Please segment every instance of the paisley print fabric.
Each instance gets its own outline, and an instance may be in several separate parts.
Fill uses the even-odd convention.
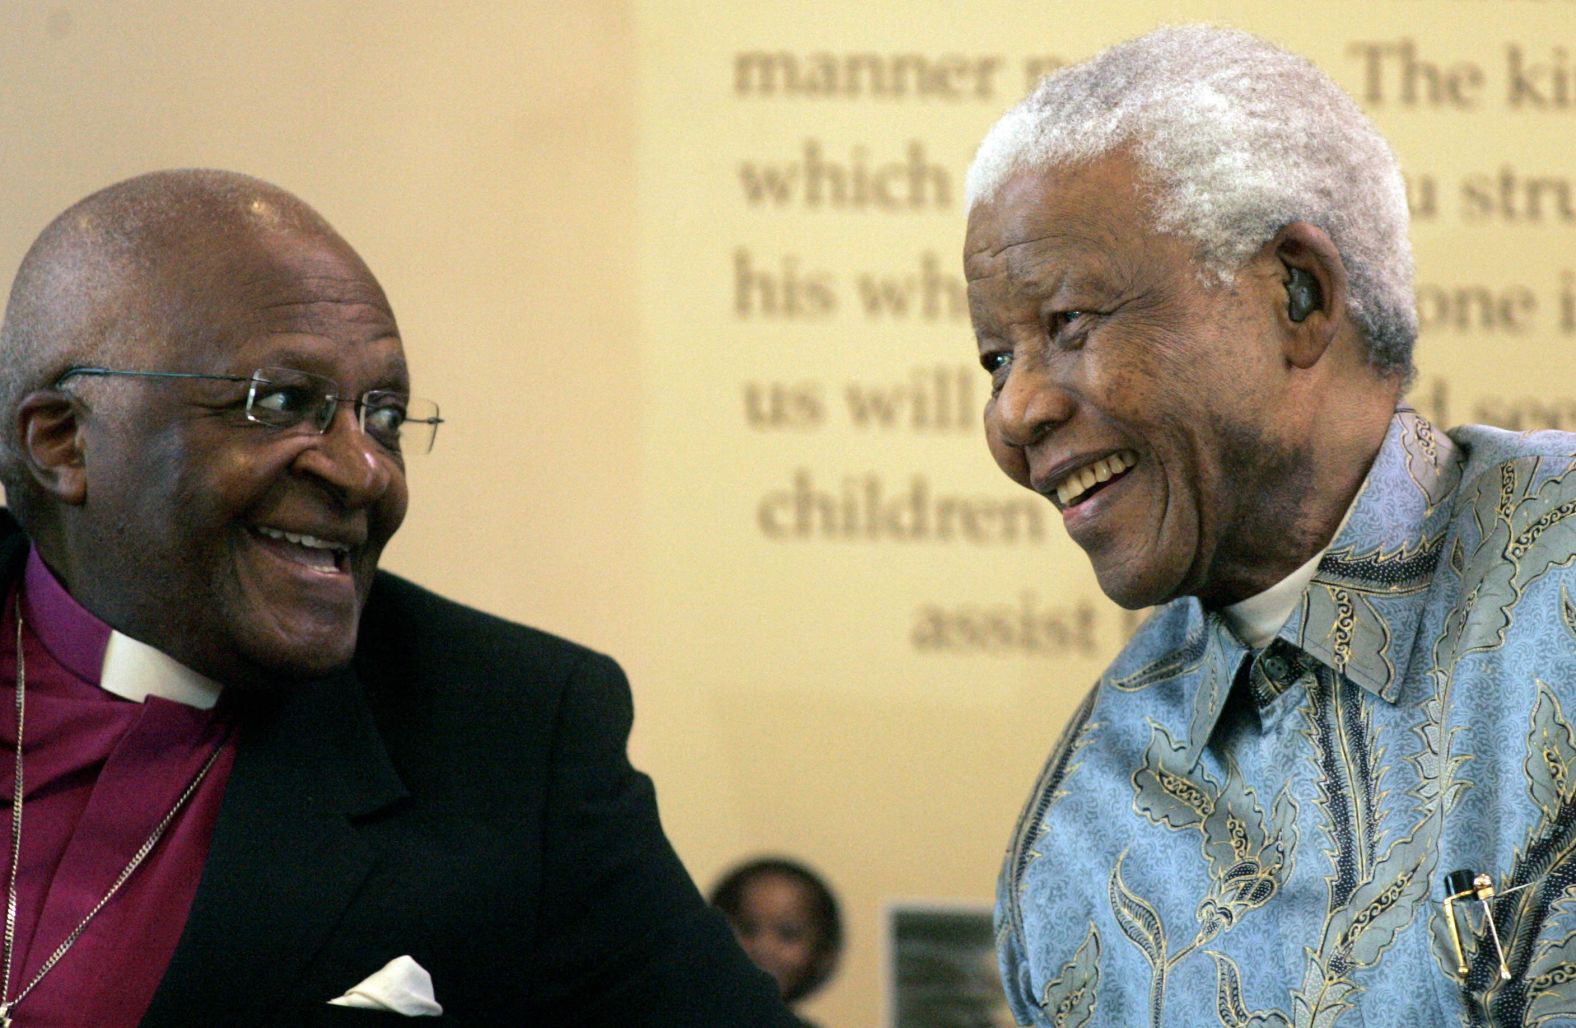
[[[1287,624],[1263,650],[1249,650],[1216,614],[1189,597],[1161,608],[1141,628],[1073,717],[1025,807],[1002,869],[996,915],[1001,966],[1011,1005],[1022,1024],[1076,1026],[1576,1025],[1576,733],[1568,717],[1576,714],[1576,436],[1464,427],[1445,435],[1405,407],[1398,411],[1351,514]],[[1446,877],[1458,871],[1487,875],[1492,890],[1447,900]]]

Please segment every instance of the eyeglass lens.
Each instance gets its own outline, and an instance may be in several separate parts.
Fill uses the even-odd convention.
[[[307,423],[318,433],[326,431],[341,400],[337,393],[338,385],[332,379],[292,369],[270,367],[257,370],[251,377],[246,402],[246,416],[254,422],[281,428]],[[375,390],[364,394],[355,404],[360,429],[391,452],[426,453],[432,448],[439,419],[437,405],[431,401],[410,397],[397,391]]]

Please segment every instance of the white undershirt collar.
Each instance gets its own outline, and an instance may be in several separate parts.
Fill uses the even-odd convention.
[[[1355,495],[1328,544],[1310,559],[1280,581],[1259,593],[1221,609],[1220,613],[1234,633],[1251,648],[1259,650],[1270,643],[1289,619],[1314,576],[1324,555],[1344,528],[1357,504]]]
[[[1295,609],[1303,593],[1314,576],[1326,550],[1322,550],[1279,582],[1260,593],[1221,609],[1220,613],[1237,636],[1251,648],[1260,649],[1272,641]]]

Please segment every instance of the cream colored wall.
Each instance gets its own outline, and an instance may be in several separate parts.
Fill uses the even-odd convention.
[[[1406,103],[1397,77],[1366,103],[1413,172],[1434,178],[1440,211],[1416,228],[1420,281],[1528,293],[1535,308],[1489,328],[1434,324],[1423,340],[1418,400],[1432,408],[1443,387],[1452,422],[1484,413],[1576,427],[1571,339],[1561,304],[1576,216],[1476,217],[1462,206],[1463,182],[1501,169],[1571,180],[1576,103],[1576,43],[1576,5],[1566,0],[1331,0],[1325,2],[885,4],[290,2],[268,4],[153,1],[0,4],[0,278],[8,280],[29,240],[55,212],[96,187],[150,168],[201,164],[241,169],[285,185],[315,203],[368,258],[398,310],[420,390],[441,400],[448,419],[437,451],[412,467],[413,509],[385,564],[456,598],[608,649],[630,669],[637,701],[636,759],[656,776],[671,836],[704,887],[735,857],[767,848],[798,854],[828,872],[847,905],[850,941],[843,974],[808,1011],[831,1028],[875,1025],[882,1013],[882,910],[893,899],[988,902],[997,862],[1019,805],[1069,710],[1118,645],[1124,626],[1055,522],[1037,544],[770,539],[760,528],[760,506],[803,467],[822,483],[871,474],[1002,505],[1017,495],[988,462],[974,428],[872,431],[850,425],[844,392],[971,362],[966,320],[868,318],[858,309],[856,276],[905,273],[928,251],[955,277],[962,172],[977,137],[1020,92],[1028,58],[1076,59],[1161,22],[1207,18],[1260,31],[1311,57],[1355,93],[1367,86],[1360,44],[1401,45],[1438,67],[1412,82],[1451,81],[1470,105]],[[742,98],[733,92],[733,55],[753,51],[961,54],[1000,60],[989,94],[951,101]],[[740,165],[792,156],[811,138],[829,154],[891,159],[916,139],[954,184],[950,202],[904,213],[750,206],[740,185]],[[1067,638],[1044,653],[934,653],[911,639],[923,606],[1018,606],[1024,594],[1061,617]],[[789,256],[830,275],[840,309],[817,320],[737,312],[734,261],[741,248],[762,268]],[[774,382],[819,389],[825,416],[793,430],[750,427],[744,408],[750,387]],[[1508,45],[1547,65],[1542,107],[1511,102]],[[1557,69],[1571,68],[1570,103],[1554,102]]]

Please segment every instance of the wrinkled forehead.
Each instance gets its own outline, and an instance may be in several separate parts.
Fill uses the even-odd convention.
[[[975,329],[988,328],[994,312],[1037,304],[1051,296],[1082,305],[1123,292],[1155,270],[1145,268],[1159,250],[1169,251],[1156,236],[1141,186],[1132,169],[1120,161],[1105,159],[1074,166],[1021,171],[1007,178],[1000,188],[971,209],[965,245],[964,266]]]
[[[206,292],[200,296],[217,312],[267,318],[270,314],[284,321],[300,320],[308,324],[336,311],[343,318],[393,331],[393,312],[377,280],[357,254],[336,235],[258,232],[237,246],[221,246],[208,275],[199,283]]]
[[[270,339],[299,336],[302,341],[316,339],[324,347],[356,348],[380,341],[398,348],[398,329],[391,307],[370,269],[343,240],[329,232],[281,230],[263,224],[245,226],[246,231],[195,232],[168,250],[162,265],[149,269],[147,285],[159,319],[171,329],[164,335],[175,357],[224,356],[230,351],[261,347]]]
[[[1012,270],[1043,247],[1065,246],[1095,252],[1120,250],[1153,236],[1155,231],[1144,179],[1135,161],[1121,152],[1074,164],[1023,168],[1009,175],[995,191],[977,201],[969,213],[964,256],[969,278]]]

